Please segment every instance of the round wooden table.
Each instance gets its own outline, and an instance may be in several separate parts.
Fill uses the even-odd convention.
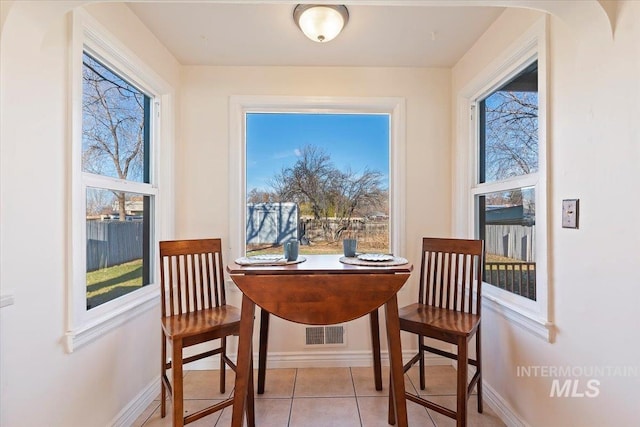
[[[255,304],[272,314],[293,322],[314,325],[336,324],[352,320],[368,314],[384,304],[390,363],[391,389],[398,426],[407,427],[407,414],[404,390],[404,382],[397,299],[396,294],[408,279],[412,270],[412,264],[389,266],[360,266],[344,264],[339,261],[340,255],[305,255],[306,261],[298,264],[271,266],[242,266],[234,263],[226,266],[231,278],[243,293],[232,423],[232,427],[241,427],[248,387],[252,387],[252,343],[255,309]]]

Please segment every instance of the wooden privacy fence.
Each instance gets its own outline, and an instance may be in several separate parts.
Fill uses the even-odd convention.
[[[142,258],[143,254],[143,221],[139,220],[129,221],[107,220],[105,221],[87,221],[86,237],[87,245],[87,271],[93,271],[101,268],[105,268]]]
[[[505,290],[532,300],[536,300],[535,229],[535,225],[513,224],[485,224],[485,248],[486,254],[512,259],[515,262],[497,262],[489,261],[485,262],[485,270],[484,281]]]
[[[348,221],[348,229],[338,233],[345,228],[345,221],[331,219],[328,221],[306,218],[302,218],[299,222],[299,235],[311,241],[339,241],[346,237],[352,237],[358,239],[359,243],[380,244],[386,247],[389,240],[388,236],[389,224],[388,220],[375,220],[353,219]]]
[[[493,254],[509,258],[530,262],[535,261],[535,241],[534,237],[535,233],[535,225],[503,224],[487,224],[485,228],[485,249],[487,254]]]

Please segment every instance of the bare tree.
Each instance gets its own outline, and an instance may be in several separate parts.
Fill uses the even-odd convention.
[[[292,201],[302,204],[308,204],[315,218],[322,221],[325,237],[338,238],[341,232],[348,227],[350,220],[358,208],[379,203],[382,192],[381,185],[382,173],[366,169],[361,173],[356,173],[350,170],[341,171],[334,167],[329,156],[323,149],[312,145],[303,147],[300,157],[292,167],[284,168],[272,178],[271,185],[280,201]],[[335,218],[339,220],[343,226],[332,236],[329,218]]]
[[[247,203],[271,203],[276,201],[277,197],[274,193],[254,188],[249,191],[247,195]]]
[[[105,207],[110,206],[110,199],[109,195],[106,191],[94,189],[90,189],[92,190],[87,191],[86,198],[86,211],[87,215],[94,216],[111,213],[109,212],[105,212]]]
[[[500,180],[535,172],[538,168],[538,111],[537,92],[509,91],[498,91],[485,100],[486,112],[486,135],[485,144],[487,169],[485,173],[488,178]]]
[[[331,163],[330,158],[323,149],[313,146],[305,146],[301,151],[300,157],[292,167],[284,168],[269,181],[280,201],[290,201],[309,204],[316,219],[328,216],[329,212],[331,193],[335,193],[335,175],[336,171]]]
[[[336,216],[350,220],[358,208],[363,208],[366,206],[377,206],[380,201],[380,197],[383,191],[380,187],[381,173],[366,168],[361,174],[356,174],[349,169],[339,174],[339,190],[335,200]]]
[[[145,103],[148,99],[142,92],[116,75],[90,56],[85,54],[83,60],[83,156],[82,160],[83,170],[93,173],[125,179],[142,180],[144,161]],[[126,220],[125,192],[113,192],[118,202],[120,221]]]

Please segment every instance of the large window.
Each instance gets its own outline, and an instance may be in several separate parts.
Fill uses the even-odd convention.
[[[246,185],[247,205],[246,254],[280,253],[284,242],[293,239],[300,241],[302,254],[326,254],[342,252],[342,238],[357,238],[359,251],[390,252],[389,201],[389,114],[271,113],[256,113],[246,113]]]
[[[248,253],[281,252],[282,242],[297,238],[301,243],[301,253],[341,253],[342,237],[357,237],[359,250],[365,250],[404,253],[405,141],[404,100],[399,98],[373,98],[233,96],[230,103],[230,217],[231,257],[239,257]]]
[[[69,255],[68,306],[65,339],[66,350],[71,352],[158,304],[154,256],[158,240],[170,232],[172,194],[166,190],[160,193],[160,184],[172,181],[172,88],[132,52],[82,9],[75,9],[73,16],[70,80],[72,105],[69,183],[69,223],[70,236]]]
[[[483,307],[546,340],[553,340],[548,280],[547,257],[548,212],[547,203],[547,49],[547,18],[541,18],[503,51],[495,53],[495,57],[471,79],[457,90],[457,105],[455,162],[457,166],[454,186],[455,192],[454,231],[461,236],[472,236],[485,239],[486,263],[482,292]]]
[[[152,222],[151,214],[155,191],[150,184],[150,97],[113,70],[85,51],[83,58],[82,87],[82,170],[86,212],[86,308],[90,309],[124,295],[150,283],[150,229]],[[125,187],[136,191],[123,191]]]
[[[486,259],[484,281],[507,291],[532,300],[536,300],[536,186],[538,180],[539,137],[538,132],[538,68],[536,60],[523,70],[486,96],[478,101],[478,184],[475,189],[479,237],[485,241]]]

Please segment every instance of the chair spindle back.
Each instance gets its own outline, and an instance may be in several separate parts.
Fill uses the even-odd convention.
[[[162,310],[163,316],[177,315],[225,305],[226,301],[223,267],[221,239],[202,239],[200,240],[181,240],[160,242],[160,261]]]
[[[480,314],[480,299],[482,279],[482,271],[484,267],[484,242],[480,240],[474,240],[423,238],[419,293],[419,303],[462,312]]]

